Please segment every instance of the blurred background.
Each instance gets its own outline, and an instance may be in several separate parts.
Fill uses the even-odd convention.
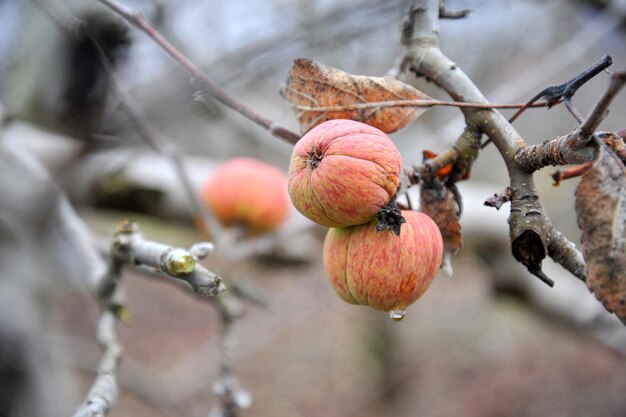
[[[480,154],[469,182],[460,185],[464,200],[464,249],[453,261],[454,277],[439,275],[401,323],[391,322],[385,313],[342,303],[327,283],[321,259],[325,228],[313,225],[295,211],[263,249],[237,261],[212,255],[204,265],[228,279],[253,287],[266,297],[267,307],[246,305],[246,315],[234,325],[231,354],[240,383],[254,398],[244,416],[559,416],[623,416],[626,405],[626,331],[620,321],[607,314],[582,283],[546,259],[545,271],[557,284],[549,289],[513,261],[508,244],[507,205],[498,212],[482,206],[483,200],[509,185],[505,166],[492,145]],[[184,247],[206,238],[194,229],[190,207],[170,162],[144,144],[97,58],[92,41],[71,36],[36,1],[0,0],[0,301],[0,413],[18,409],[25,415],[70,415],[85,396],[101,353],[94,338],[99,309],[85,288],[98,254],[85,246],[94,240],[105,248],[119,221],[130,217],[138,220],[146,238]],[[354,74],[383,76],[393,68],[401,54],[400,29],[409,1],[245,0],[226,2],[214,0],[126,1],[143,11],[159,30],[221,86],[296,132],[298,123],[278,90],[295,58],[307,57]],[[467,19],[441,21],[441,47],[494,103],[525,102],[547,86],[568,81],[608,53],[614,60],[609,70],[626,68],[626,0],[447,0],[448,9],[472,9]],[[206,97],[199,97],[190,77],[143,33],[132,29],[93,0],[58,0],[54,4],[86,21],[115,68],[125,90],[138,102],[150,123],[182,153],[193,185],[198,192],[220,161],[247,155],[286,171],[293,146],[275,138],[235,112]],[[214,307],[146,274],[129,271],[122,280],[133,322],[118,329],[125,354],[119,373],[121,400],[110,416],[207,416],[217,400],[211,389],[219,370],[220,340],[218,318]],[[392,137],[407,167],[420,162],[423,149],[441,152],[453,143],[465,125],[459,110],[435,107]],[[535,176],[548,216],[573,242],[580,242],[573,208],[576,179],[553,187],[549,168]],[[568,133],[577,125],[563,106],[527,111],[514,125],[531,145]],[[608,86],[609,75],[601,73],[578,91],[573,102],[585,116]],[[626,94],[619,95],[601,129],[615,132],[626,127]],[[405,80],[433,97],[447,99],[446,94],[422,80],[405,76]]]

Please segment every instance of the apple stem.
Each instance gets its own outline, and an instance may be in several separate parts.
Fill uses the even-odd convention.
[[[322,152],[318,151],[318,149],[314,149],[308,152],[308,158],[306,161],[307,164],[314,169],[318,168],[323,156]]]

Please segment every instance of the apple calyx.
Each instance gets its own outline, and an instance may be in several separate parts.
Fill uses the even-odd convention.
[[[391,230],[396,236],[400,236],[401,225],[407,221],[402,215],[401,211],[396,202],[392,200],[384,207],[379,210],[377,214],[378,225],[376,227],[376,231],[379,232],[387,230]]]

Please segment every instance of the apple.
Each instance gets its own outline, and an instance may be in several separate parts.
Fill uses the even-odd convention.
[[[391,317],[397,320],[404,318],[405,309],[423,294],[429,286],[442,263],[443,243],[441,234],[436,224],[424,213],[413,211],[401,211],[406,221],[402,226],[399,237],[389,230],[378,232],[376,228],[377,222],[373,221],[368,224],[343,228],[330,228],[325,239],[323,256],[325,269],[332,287],[342,299],[349,303],[369,306],[376,309],[390,312]]]
[[[326,121],[312,129],[297,142],[293,151],[288,174],[288,188],[292,203],[304,215],[318,224],[329,227],[343,227],[368,223],[375,217],[379,210],[387,205],[393,198],[398,188],[401,169],[401,156],[391,139],[383,132],[376,128],[360,122],[339,119]]]
[[[277,228],[289,217],[290,205],[287,190],[287,182],[285,174],[278,169],[262,162],[251,158],[240,157],[226,161],[215,170],[203,186],[201,193],[203,200],[223,225],[228,226],[236,225],[245,227],[248,233],[257,234],[271,231]]]

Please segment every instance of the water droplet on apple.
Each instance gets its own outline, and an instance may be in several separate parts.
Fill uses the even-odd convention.
[[[390,318],[394,320],[395,321],[401,321],[405,316],[406,315],[406,311],[404,310],[391,310],[389,313]]]

